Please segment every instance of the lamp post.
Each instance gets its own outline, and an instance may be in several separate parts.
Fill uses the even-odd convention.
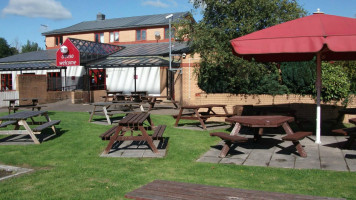
[[[171,23],[173,16],[173,14],[170,14],[166,16],[166,20],[167,18],[169,21],[169,62],[168,79],[168,85],[167,92],[169,97],[172,98],[173,98],[173,89],[172,72],[172,54],[171,56],[172,48],[172,43],[171,39],[172,37],[171,32],[172,34],[171,27]]]
[[[169,14],[171,15],[166,16],[166,19],[169,19],[169,71],[173,70],[172,69],[171,62],[171,54],[172,50],[171,37],[172,39],[171,32],[171,23],[173,16],[173,14]]]

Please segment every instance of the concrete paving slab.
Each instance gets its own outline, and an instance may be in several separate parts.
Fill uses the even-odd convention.
[[[158,150],[158,154],[152,152],[152,151],[146,142],[138,141],[130,141],[116,142],[108,154],[103,154],[103,153],[99,156],[104,157],[123,157],[128,158],[126,157],[139,158],[162,158],[166,156],[166,151],[167,149],[168,139],[166,138],[161,141],[157,140],[153,141],[156,146]]]
[[[336,144],[344,141],[346,139],[333,136],[323,136],[324,139],[322,144],[315,144],[315,136],[311,136],[311,138],[306,138],[301,142],[308,155],[305,159],[299,156],[295,148],[291,142],[278,142],[279,135],[268,134],[270,135],[255,143],[251,141],[233,146],[225,158],[219,158],[220,150],[217,146],[222,145],[222,142],[212,148],[198,159],[199,162],[205,162],[225,164],[230,164],[250,166],[259,166],[284,168],[305,169],[315,169],[339,171],[356,171],[356,147],[350,150],[340,149]]]
[[[246,159],[234,158],[224,158],[222,159],[221,159],[220,163],[223,164],[231,164],[242,165],[245,160]]]
[[[202,157],[198,159],[197,162],[201,162],[214,163],[219,163],[221,160],[221,158],[217,157]]]

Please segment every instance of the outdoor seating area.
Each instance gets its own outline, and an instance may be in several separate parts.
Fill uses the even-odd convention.
[[[116,199],[161,200],[337,200],[356,199],[356,15],[354,11],[356,2],[346,1],[336,3],[329,0],[311,2],[307,0],[205,1],[145,0],[137,1],[83,2],[56,0],[8,0],[1,4],[4,28],[0,41],[0,200],[5,199]],[[315,10],[310,9],[320,3],[324,6]]]
[[[228,124],[232,123],[235,128],[222,129],[215,131],[183,130],[175,127],[176,120],[171,116],[181,111],[171,108],[152,110],[148,112],[141,112],[138,107],[129,112],[116,114],[122,118],[117,123],[104,125],[88,123],[88,114],[84,111],[95,106],[88,105],[80,112],[57,112],[47,115],[56,119],[51,121],[55,126],[60,128],[63,135],[43,144],[55,157],[59,156],[61,151],[56,152],[56,148],[65,149],[69,160],[76,158],[90,168],[90,174],[105,174],[103,170],[111,170],[108,165],[127,165],[140,168],[140,162],[145,162],[144,167],[150,168],[151,180],[157,179],[155,175],[161,173],[161,167],[173,172],[174,176],[184,177],[188,176],[185,169],[198,167],[199,172],[195,172],[195,176],[206,177],[206,173],[213,178],[214,182],[207,182],[207,185],[217,185],[216,180],[221,180],[223,184],[227,180],[233,181],[232,176],[241,176],[237,169],[239,165],[244,167],[248,166],[252,169],[247,169],[268,182],[277,184],[278,180],[273,180],[263,175],[263,170],[258,168],[254,160],[264,162],[269,162],[268,170],[274,171],[279,169],[274,167],[288,168],[292,165],[304,169],[317,169],[314,160],[317,154],[323,155],[319,166],[335,166],[331,163],[339,163],[339,169],[326,168],[326,173],[336,174],[339,170],[352,171],[356,170],[355,158],[356,150],[353,146],[347,151],[342,150],[343,154],[337,153],[337,157],[330,157],[336,155],[333,151],[341,150],[336,146],[343,144],[346,138],[341,135],[333,137],[341,139],[331,147],[320,146],[318,149],[327,151],[315,153],[315,136],[308,136],[303,139],[298,138],[282,138],[297,133],[288,129],[295,118],[275,115],[267,116],[252,116],[232,116],[225,117]],[[346,197],[331,193],[311,193],[304,190],[300,192],[289,191],[287,195],[278,191],[275,195],[285,197],[290,195],[294,196],[298,194],[312,194],[313,196]],[[130,198],[138,198],[136,190],[139,185],[133,184],[129,189],[121,191],[120,195]],[[9,146],[2,146],[0,141],[0,150],[20,149],[21,153],[29,147],[19,145]],[[213,108],[214,114],[225,113],[223,104],[216,107],[206,106],[196,106],[197,107]],[[228,145],[231,141],[230,148],[225,157],[219,157],[224,145]],[[300,142],[304,151],[298,151],[294,143],[294,139]],[[293,184],[301,184],[300,180],[288,183],[286,187],[294,188]],[[288,176],[299,176],[299,171],[289,171]],[[67,180],[78,176],[70,173],[64,176]],[[118,172],[118,179],[123,176],[131,176],[124,172]],[[224,170],[224,176],[219,172],[209,171],[213,169]],[[283,127],[284,133],[275,130],[277,126]],[[45,153],[36,159],[43,159],[49,155]],[[302,158],[299,152],[305,152],[308,157]],[[251,130],[252,126],[257,128],[257,135]],[[104,116],[93,115],[93,119],[99,119]],[[237,186],[221,184],[230,187],[239,188],[243,185]],[[38,131],[35,126],[30,125],[32,131]],[[348,165],[343,166],[341,160],[346,160]],[[256,194],[267,195],[259,191],[254,189]],[[31,111],[22,111],[15,113],[17,115]],[[308,175],[318,179],[316,174],[312,173]],[[49,111],[33,111],[45,114]],[[311,179],[305,177],[305,185]],[[57,144],[52,147],[48,147],[49,143]],[[163,190],[156,195],[165,195]],[[162,112],[171,113],[164,115],[158,115]],[[276,135],[276,139],[271,139],[271,135]],[[148,183],[145,181],[139,181],[143,185]],[[239,126],[245,131],[238,131]],[[238,133],[238,135],[230,135],[229,133]],[[183,119],[180,124],[187,123]],[[209,134],[214,135],[219,137],[210,137]],[[267,188],[262,190],[275,191]],[[199,125],[200,120],[195,119]],[[49,104],[46,108],[52,108]],[[271,161],[265,161],[268,157]],[[111,177],[109,174],[103,177]],[[163,179],[169,178],[163,175]],[[4,120],[3,126],[7,125]],[[282,148],[281,152],[276,150]],[[126,158],[137,158],[135,160]],[[217,163],[212,160],[219,160]],[[253,141],[256,136],[257,141]],[[84,162],[84,158],[89,160]],[[4,158],[5,154],[0,158]]]

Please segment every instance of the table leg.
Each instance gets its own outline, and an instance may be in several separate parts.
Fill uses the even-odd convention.
[[[149,100],[149,106],[150,104],[148,111],[151,111],[152,107],[153,109],[156,101],[156,99],[154,96],[153,98]]]
[[[89,121],[90,123],[92,119],[95,112],[96,107],[95,105],[91,113]]]
[[[176,121],[174,126],[177,127],[183,112],[183,108],[180,108],[179,114],[178,115],[176,119]]]
[[[26,120],[21,120],[17,123],[20,125],[24,126],[24,127],[34,142],[36,144],[40,144],[40,143],[36,137],[27,123]]]
[[[200,117],[200,115],[198,111],[198,109],[194,109],[194,111],[203,128],[204,130],[208,130],[207,129],[204,122]]]
[[[153,142],[152,137],[149,136],[146,131],[144,127],[143,126],[139,126],[139,130],[143,133],[142,134],[150,147],[154,153],[159,153],[156,147]]]
[[[44,115],[45,119],[46,117],[47,122],[50,122],[51,120],[46,112]],[[51,125],[51,128],[55,134],[57,134],[56,131],[54,124],[52,127]]]
[[[148,115],[147,120],[148,121],[150,125],[152,130],[155,128],[154,124],[150,116],[151,115]]]
[[[292,141],[292,142],[297,150],[300,156],[303,157],[307,157],[307,154],[302,146],[299,141]],[[284,122],[282,126],[286,133],[287,134],[294,134],[293,130],[292,130],[287,122]]]
[[[231,142],[227,141],[225,141],[225,144],[224,144],[219,156],[219,157],[223,158],[226,157],[226,156],[229,151],[232,144]],[[233,129],[230,134],[231,135],[238,135],[241,128],[241,125],[239,123],[235,123],[235,125]]]
[[[116,141],[120,133],[123,128],[123,126],[119,126],[116,130],[114,134],[114,136],[113,134],[110,138],[110,140],[105,150],[104,149],[104,154],[108,154],[108,153],[112,147],[113,145]]]
[[[108,124],[111,125],[111,120],[109,116],[108,115],[107,109],[104,105],[103,107],[103,111],[107,120]]]

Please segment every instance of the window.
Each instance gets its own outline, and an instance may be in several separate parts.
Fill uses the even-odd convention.
[[[119,32],[110,32],[110,43],[117,42],[119,42]]]
[[[145,40],[146,40],[146,30],[136,30],[136,41]]]
[[[47,75],[47,90],[50,91],[60,91],[62,90],[62,86],[61,73],[59,72],[48,72]]]
[[[104,33],[95,33],[95,42],[102,43],[104,43]]]
[[[59,46],[63,44],[63,37],[61,36],[56,36],[55,39],[55,46]]]
[[[106,73],[105,69],[92,69],[89,71],[90,81],[90,89],[93,90],[105,90],[106,88]]]
[[[12,90],[12,74],[1,74],[1,91]]]
[[[169,28],[165,28],[165,39],[169,39]],[[171,28],[172,32],[171,38],[174,38],[175,33],[175,29],[173,28]]]

